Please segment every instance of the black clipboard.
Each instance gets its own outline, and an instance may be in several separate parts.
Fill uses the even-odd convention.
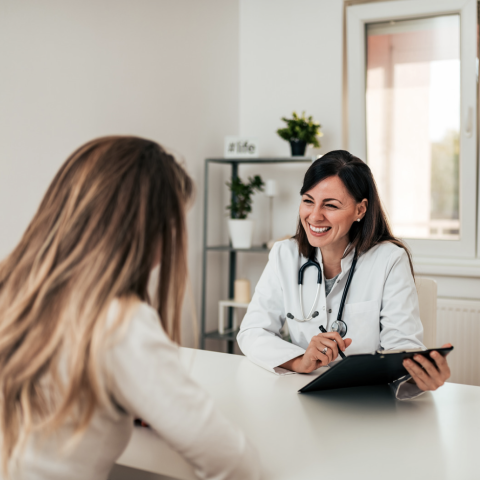
[[[299,393],[303,393],[359,386],[367,386],[385,384],[390,383],[408,374],[407,370],[403,367],[403,360],[407,358],[411,358],[418,353],[429,358],[429,352],[436,351],[445,356],[454,349],[451,347],[426,350],[378,351],[372,354],[361,354],[349,356],[330,367],[329,369],[299,390]]]

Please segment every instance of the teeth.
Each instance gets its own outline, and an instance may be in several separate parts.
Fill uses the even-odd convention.
[[[325,232],[331,228],[329,227],[317,228],[310,225],[310,227],[313,231],[317,233],[321,233]]]

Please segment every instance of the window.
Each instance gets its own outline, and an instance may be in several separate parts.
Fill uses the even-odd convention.
[[[405,0],[351,6],[347,11],[348,100],[349,104],[349,149],[366,160],[373,172],[395,235],[405,239],[417,256],[476,257],[477,220],[476,191],[477,179],[476,126],[476,0],[450,0],[438,2],[422,0],[410,1]]]
[[[367,24],[366,110],[367,156],[369,164],[378,182],[381,196],[388,212],[393,228],[398,236],[409,238],[460,239],[459,204],[459,163],[460,95],[460,50],[459,46],[460,18],[457,14],[430,18]],[[404,194],[406,185],[410,194]]]

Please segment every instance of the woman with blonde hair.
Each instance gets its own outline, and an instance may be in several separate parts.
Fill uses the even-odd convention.
[[[187,272],[185,210],[192,193],[192,181],[180,165],[155,142],[135,137],[105,137],[87,143],[72,154],[58,172],[19,244],[0,265],[0,436],[3,470],[2,478],[37,480],[104,480],[129,441],[135,416],[143,418],[170,445],[192,464],[199,478],[232,479],[258,479],[258,459],[242,433],[216,410],[211,399],[189,377],[179,363],[177,343],[180,339],[180,314]],[[147,289],[151,271],[160,263],[155,310],[152,306]]]

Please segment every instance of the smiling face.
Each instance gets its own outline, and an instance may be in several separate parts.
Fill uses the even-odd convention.
[[[300,219],[310,244],[314,247],[336,247],[345,249],[349,242],[348,233],[352,225],[358,218],[362,219],[367,209],[367,200],[365,199],[358,203],[352,197],[339,177],[333,176],[325,179],[304,194],[303,193],[299,211]]]

